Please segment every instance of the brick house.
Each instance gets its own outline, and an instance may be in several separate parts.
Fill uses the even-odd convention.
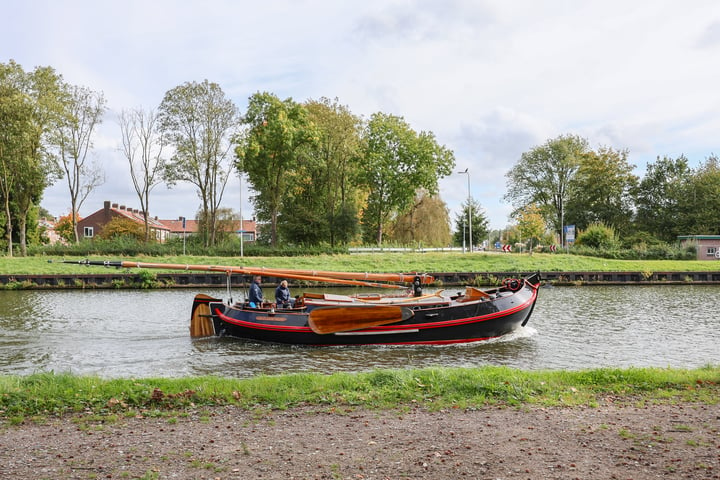
[[[697,260],[720,260],[720,235],[689,235],[685,236],[677,236],[681,247],[695,246],[697,253]]]
[[[142,212],[136,209],[125,208],[126,206],[105,201],[103,208],[93,213],[79,221],[77,226],[78,230],[78,235],[80,239],[92,238],[100,234],[105,225],[115,218],[126,218],[138,223],[144,228],[145,220]],[[148,221],[150,229],[150,237],[163,244],[170,237],[170,229],[155,217],[149,217]]]

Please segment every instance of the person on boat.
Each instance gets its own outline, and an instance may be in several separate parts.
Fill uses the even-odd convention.
[[[261,286],[261,276],[255,276],[249,290],[249,297],[248,295],[249,306],[253,308],[260,307],[262,306],[264,300]]]
[[[277,287],[275,291],[276,304],[277,308],[292,308],[295,300],[291,298],[290,291],[288,287],[288,282],[283,279]]]

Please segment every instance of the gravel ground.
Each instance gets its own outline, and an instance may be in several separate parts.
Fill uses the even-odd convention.
[[[691,404],[636,407],[609,404],[594,408],[506,408],[488,407],[470,411],[457,410],[433,412],[418,408],[402,411],[343,410],[331,411],[312,408],[257,412],[228,408],[216,408],[173,417],[120,418],[110,423],[91,416],[78,415],[0,427],[0,479],[98,479],[102,478],[187,479],[498,479],[720,479],[720,406]]]

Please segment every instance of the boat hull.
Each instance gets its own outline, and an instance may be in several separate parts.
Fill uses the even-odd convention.
[[[219,300],[203,296],[196,297],[193,310],[208,312],[215,335],[236,337],[261,342],[315,346],[360,345],[421,345],[477,342],[506,335],[528,322],[535,304],[540,280],[537,274],[519,280],[516,289],[506,287],[490,290],[491,294],[480,299],[468,299],[463,296],[448,298],[439,297],[414,301],[411,297],[402,302],[402,308],[412,310],[411,317],[389,324],[323,334],[316,333],[310,326],[309,318],[314,308],[322,308],[323,305],[310,303],[300,310],[258,310],[235,305],[228,305]]]

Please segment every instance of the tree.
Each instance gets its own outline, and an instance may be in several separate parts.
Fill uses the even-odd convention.
[[[412,204],[417,190],[423,188],[430,195],[437,194],[439,178],[449,175],[455,164],[453,152],[438,144],[432,132],[414,132],[404,118],[380,113],[374,113],[365,129],[364,136],[365,143],[360,181],[368,188],[368,197],[366,207],[363,213],[366,240],[373,238],[378,245],[382,244],[384,226],[393,216],[404,214]]]
[[[291,176],[296,175],[300,164],[309,160],[306,149],[318,141],[318,133],[305,108],[290,98],[282,101],[275,95],[265,92],[251,95],[244,123],[249,127],[245,135],[237,139],[236,153],[238,170],[246,173],[256,195],[252,198],[258,219],[270,221],[270,241],[273,246],[278,246],[278,220],[283,200],[287,195],[289,186],[293,183]]]
[[[0,64],[0,100],[3,118],[0,144],[0,162],[4,168],[0,186],[0,192],[3,196],[9,236],[14,229],[17,222],[17,231],[22,255],[26,255],[27,247],[28,216],[37,205],[46,187],[54,182],[61,174],[47,149],[47,136],[58,120],[60,107],[59,92],[61,77],[48,67],[37,67],[33,72],[26,72],[15,61],[10,61],[8,65]],[[8,241],[9,253],[12,256],[12,241]],[[13,210],[9,211],[9,203],[13,204]]]
[[[487,237],[489,226],[489,221],[484,210],[478,202],[471,198],[462,203],[462,210],[455,216],[455,225],[456,229],[453,235],[453,240],[455,245],[471,248],[470,243],[470,229],[468,223],[469,217],[472,221],[473,243],[477,244],[479,239],[483,239]]]
[[[720,160],[714,154],[709,157],[694,170],[684,193],[678,200],[679,207],[683,215],[684,222],[679,225],[683,230],[678,234],[691,235],[720,235],[720,184]]]
[[[74,214],[70,213],[64,216],[61,216],[57,221],[55,225],[55,231],[59,237],[69,243],[76,241],[76,223],[83,219],[76,211]]]
[[[683,201],[691,191],[692,170],[688,167],[688,161],[683,155],[675,159],[658,157],[656,161],[647,165],[646,172],[634,194],[636,209],[636,224],[639,229],[647,232],[666,242],[672,242],[676,240],[677,235],[688,234],[686,220],[688,212]]]
[[[231,170],[230,160],[227,154],[231,146],[231,140],[236,135],[239,124],[238,110],[231,100],[227,98],[219,85],[206,80],[201,83],[189,82],[174,88],[166,93],[160,106],[157,120],[160,131],[174,148],[174,154],[164,166],[164,180],[171,186],[180,181],[188,182],[197,187],[197,193],[201,203],[201,215],[208,220],[202,232],[206,246],[214,246],[217,229],[217,214]]]
[[[299,243],[306,243],[315,232],[320,233],[313,243],[326,242],[333,246],[338,243],[345,244],[353,240],[359,232],[359,208],[362,197],[362,190],[356,181],[360,167],[362,121],[345,106],[339,104],[337,99],[331,101],[325,97],[316,101],[310,100],[305,105],[310,120],[316,127],[319,140],[305,149],[307,161],[297,165],[298,170],[293,187],[283,202],[282,229],[289,239],[295,238]],[[310,227],[316,227],[302,236],[292,234],[304,230],[308,219]]]
[[[539,208],[534,205],[529,205],[518,214],[518,228],[521,238],[528,243],[529,252],[532,253],[533,245],[537,245],[542,237],[546,229],[546,224]]]
[[[106,109],[104,95],[84,87],[64,84],[62,90],[63,116],[53,136],[53,143],[57,151],[57,157],[65,176],[70,195],[71,205],[71,212],[75,243],[79,242],[76,214],[90,193],[98,186],[104,182],[104,175],[99,165],[88,160],[88,154],[93,147],[92,137],[96,129],[102,121],[102,117]]]
[[[565,223],[575,225],[578,230],[586,229],[591,224],[600,223],[612,226],[620,232],[628,233],[631,226],[633,212],[632,193],[637,186],[639,180],[637,176],[632,173],[635,166],[627,162],[627,150],[620,151],[606,147],[602,147],[597,151],[592,151],[581,157],[581,163],[572,184],[566,206]]]
[[[11,209],[11,195],[17,182],[17,173],[22,167],[23,160],[27,158],[28,154],[26,135],[31,114],[30,108],[23,95],[1,83],[0,85],[0,123],[1,127],[0,132],[0,195],[2,195],[3,211],[5,219],[5,231],[8,256],[12,257],[13,253],[13,217]]]
[[[219,208],[216,213],[216,245],[225,243],[232,238],[238,238],[236,232],[240,227],[240,220],[239,215],[235,215],[232,209],[228,208]],[[202,212],[198,212],[196,219],[200,229],[204,228],[204,225],[208,223],[208,220],[202,216]]]
[[[506,175],[508,188],[505,199],[510,201],[515,208],[515,215],[530,204],[536,204],[557,233],[562,234],[562,228],[565,222],[565,207],[571,191],[572,183],[584,157],[589,152],[587,141],[579,136],[569,135],[562,135],[521,155],[521,159]]]
[[[396,218],[391,227],[391,239],[402,244],[414,243],[431,247],[443,247],[448,245],[451,239],[449,220],[449,211],[446,205],[439,196],[430,196],[423,190],[419,190],[416,195],[414,204],[406,213]]]
[[[154,187],[161,183],[164,164],[162,153],[164,145],[163,138],[158,129],[156,112],[152,110],[145,111],[140,108],[127,111],[123,110],[118,118],[121,130],[122,146],[123,153],[129,164],[132,182],[138,196],[144,220],[144,240],[147,244],[150,240],[150,226],[149,222],[150,208],[149,195]]]

